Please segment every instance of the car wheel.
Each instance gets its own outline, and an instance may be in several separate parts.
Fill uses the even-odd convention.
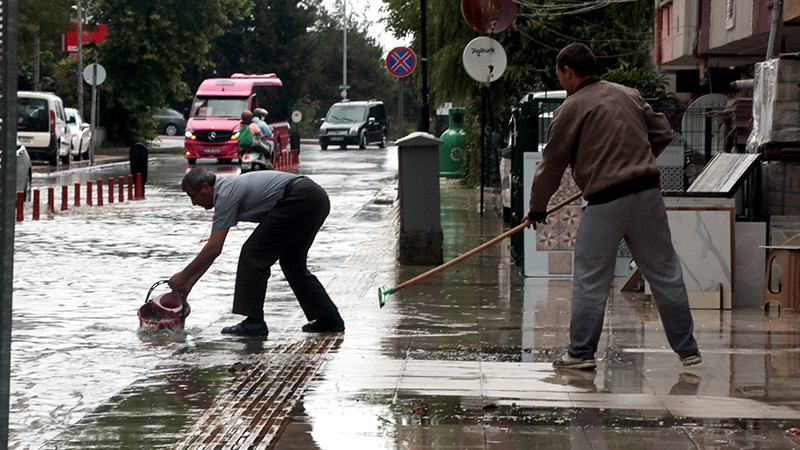
[[[327,150],[328,146],[327,143],[320,142],[320,146],[321,150]]]
[[[196,158],[187,158],[187,160],[188,164],[192,165],[196,164]]]
[[[69,153],[66,155],[64,155],[60,157],[62,164],[67,165],[71,164],[70,163],[70,155]]]
[[[174,124],[167,124],[165,128],[165,134],[169,136],[174,136],[176,135],[178,131],[178,127]]]
[[[50,166],[57,166],[58,164],[58,155],[57,151],[50,156],[48,161]]]
[[[367,145],[367,137],[366,130],[362,130],[360,134],[359,141],[359,149],[365,149]]]
[[[232,158],[221,158],[217,160],[219,161],[218,162],[222,164],[231,164],[232,162]]]
[[[382,134],[381,140],[378,145],[378,147],[382,149],[387,147],[387,135],[385,131]]]

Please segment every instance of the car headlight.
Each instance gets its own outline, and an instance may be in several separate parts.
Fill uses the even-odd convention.
[[[359,129],[359,125],[355,125],[350,128],[349,134],[357,134]]]
[[[193,132],[193,130],[191,130],[187,129],[185,132],[185,137],[188,139],[196,139],[196,137]]]

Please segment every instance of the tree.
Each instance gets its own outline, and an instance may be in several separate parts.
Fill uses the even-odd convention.
[[[73,0],[21,0],[19,4],[18,51],[19,78],[18,85],[20,90],[54,90],[54,79],[52,75],[56,65],[61,59],[59,45],[61,36],[73,26],[70,17]]]
[[[95,20],[109,25],[109,38],[97,47],[97,61],[105,67],[108,76],[101,88],[107,110],[105,115],[110,140],[126,144],[155,139],[155,122],[151,115],[152,109],[167,105],[168,99],[182,100],[191,97],[192,92],[183,78],[184,69],[189,62],[195,67],[210,67],[212,63],[209,54],[211,39],[223,33],[231,24],[231,11],[241,15],[248,15],[253,5],[252,0],[205,0],[200,8],[195,0],[141,0],[134,2],[123,0],[96,0]]]

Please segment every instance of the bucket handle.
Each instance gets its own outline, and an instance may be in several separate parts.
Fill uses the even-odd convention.
[[[160,280],[153,284],[149,290],[146,297],[145,302],[146,304],[149,300],[149,298],[152,292],[156,287],[160,285],[168,282],[170,280],[165,279],[164,280]]]
[[[179,291],[178,292],[181,300],[182,306],[180,317],[183,322],[186,316],[186,312],[188,304],[187,300],[187,296],[183,290]],[[149,290],[146,297],[145,302],[146,304],[149,300],[149,298],[153,290],[158,286],[165,283],[168,283],[169,280],[165,279],[164,280],[160,280],[153,284]]]

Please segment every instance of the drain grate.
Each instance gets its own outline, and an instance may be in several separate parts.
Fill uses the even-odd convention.
[[[242,371],[237,381],[219,397],[209,409],[199,416],[184,437],[176,444],[175,449],[267,449],[273,446],[291,419],[291,412],[310,381],[327,362],[327,354],[341,343],[342,336],[322,336],[280,346],[262,354],[263,360]]]

